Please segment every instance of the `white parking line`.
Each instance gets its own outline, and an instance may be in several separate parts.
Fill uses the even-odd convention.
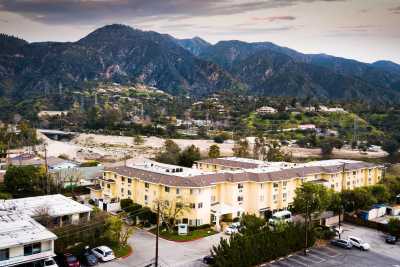
[[[303,266],[307,266],[309,265],[305,264],[304,263],[297,260],[292,257],[287,259],[288,261],[292,261],[297,262],[295,263],[302,265]]]
[[[315,254],[322,254],[324,256],[332,258],[337,256],[341,254],[337,253],[336,255],[333,255],[333,256],[321,251],[322,250],[316,250],[312,252]]]
[[[312,250],[309,251],[311,252],[307,253],[311,256],[319,259],[319,262],[316,263],[319,263],[327,260],[323,258],[318,255],[319,254],[314,253],[314,251]]]
[[[314,263],[318,263],[323,262],[319,260],[317,261],[314,259],[309,258],[312,256],[310,255],[309,257],[298,254],[297,256],[306,261],[308,261]]]

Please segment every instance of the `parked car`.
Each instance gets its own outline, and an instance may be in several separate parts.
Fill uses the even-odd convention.
[[[53,258],[47,258],[49,259],[45,259],[43,263],[43,266],[46,267],[58,267],[58,266],[56,262]]]
[[[363,241],[363,240],[357,237],[351,236],[348,237],[348,238],[352,245],[360,249],[365,251],[370,249],[370,245],[368,243],[364,242]]]
[[[63,255],[63,263],[65,267],[80,267],[80,263],[76,256],[73,255],[69,253],[67,253]]]
[[[352,244],[349,240],[343,239],[333,239],[332,241],[331,239],[331,244],[335,246],[342,247],[342,248],[351,249],[353,245]]]
[[[203,263],[206,263],[204,264],[210,265],[215,263],[215,260],[213,256],[211,255],[207,255],[209,256],[205,256],[203,259]]]
[[[93,248],[92,251],[93,254],[102,261],[104,262],[113,260],[114,258],[115,260],[115,256],[113,252],[109,247],[105,246],[98,246],[100,247]]]
[[[231,235],[239,232],[238,228],[239,230],[239,227],[235,224],[231,224],[230,226],[226,228],[224,232],[226,233],[224,234]]]
[[[398,241],[397,237],[392,235],[388,235],[387,237],[386,235],[385,241],[386,243],[391,244],[396,244],[397,240]]]
[[[87,266],[94,266],[98,264],[98,260],[96,256],[90,251],[86,251],[82,256],[82,263],[86,265]]]

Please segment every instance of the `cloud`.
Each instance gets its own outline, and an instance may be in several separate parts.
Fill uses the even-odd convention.
[[[297,18],[293,16],[271,16],[269,17],[253,17],[252,20],[257,21],[267,21],[272,22],[281,20],[286,21],[294,20]]]
[[[400,14],[400,6],[396,6],[398,7],[391,8],[388,10],[395,14]]]
[[[301,3],[347,1],[345,0],[242,0],[235,0],[231,1],[227,0],[111,0],[107,1],[103,0],[0,0],[0,10],[19,14],[32,20],[49,24],[62,24],[99,23],[119,21],[124,20],[139,21],[145,19],[158,19],[176,17],[176,18],[202,16],[210,16],[240,14],[252,11],[282,7],[295,5]]]

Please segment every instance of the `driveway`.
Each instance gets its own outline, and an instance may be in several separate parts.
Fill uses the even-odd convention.
[[[201,261],[204,256],[210,254],[210,250],[212,246],[219,243],[221,237],[227,236],[223,234],[223,232],[197,240],[188,242],[176,242],[170,241],[160,238],[159,241],[159,266],[178,267],[197,267],[204,266]],[[119,259],[109,263],[102,264],[101,266],[108,267],[143,267],[153,262],[155,257],[155,236],[152,234],[144,230],[138,229],[128,242],[133,248],[133,255],[124,259]]]
[[[343,233],[341,237],[346,238],[349,236],[353,236],[358,237],[362,239],[371,245],[371,251],[387,257],[393,258],[399,261],[400,257],[400,243],[393,245],[385,243],[385,235],[383,232],[373,229],[365,227],[348,224],[343,224],[343,229],[344,229]]]

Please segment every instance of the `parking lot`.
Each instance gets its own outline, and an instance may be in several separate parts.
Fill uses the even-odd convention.
[[[371,251],[364,251],[354,248],[349,250],[338,248],[331,246],[316,248],[310,249],[306,255],[302,252],[300,252],[293,254],[281,259],[260,265],[264,267],[294,267],[317,266],[327,267],[334,266],[346,266],[350,267],[363,266],[369,266],[374,267],[378,266],[399,267],[400,260],[395,260],[395,259],[386,257]]]
[[[350,250],[330,246],[310,249],[306,257],[303,252],[294,253],[287,257],[259,266],[278,267],[289,267],[320,266],[324,267],[339,266],[346,266],[350,267],[367,266],[375,267],[379,266],[400,267],[400,243],[394,245],[386,244],[384,240],[385,235],[381,232],[371,229],[354,225],[344,224],[342,238],[345,238],[350,235],[359,237],[371,245],[370,251],[362,251],[354,247]],[[206,265],[202,263],[202,258],[209,254],[210,248],[214,245],[218,243],[221,237],[227,237],[221,233],[205,238],[190,242],[179,243],[160,239],[159,264],[160,267],[205,267]],[[133,254],[129,257],[124,259],[120,259],[107,263],[101,264],[102,267],[143,267],[154,262],[155,242],[154,236],[143,230],[138,230],[135,234],[129,241],[134,250]]]

